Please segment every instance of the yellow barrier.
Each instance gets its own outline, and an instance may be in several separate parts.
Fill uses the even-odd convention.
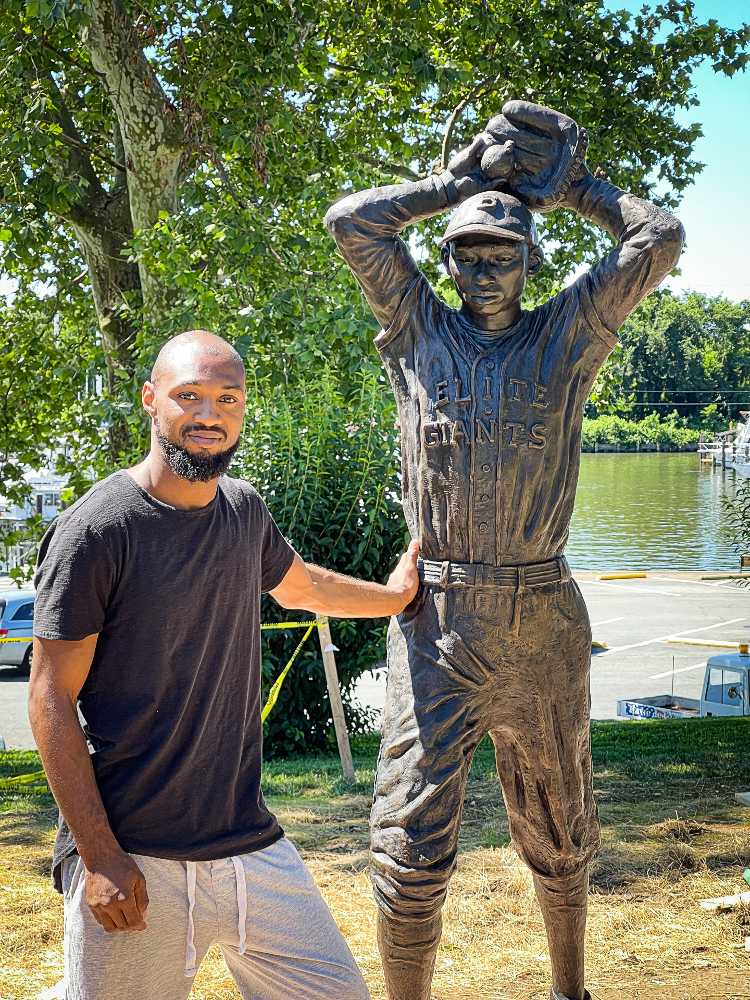
[[[731,641],[694,638],[686,636],[684,637],[676,636],[667,640],[668,644],[676,644],[709,647],[738,650],[740,645],[739,641]]]
[[[642,579],[647,577],[647,572],[617,572],[599,575],[597,579],[601,581],[614,580]]]

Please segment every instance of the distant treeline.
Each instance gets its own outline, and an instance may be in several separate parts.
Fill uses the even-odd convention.
[[[660,418],[658,414],[652,413],[640,420],[633,420],[611,415],[606,415],[596,418],[583,418],[582,449],[585,452],[608,451],[696,451],[700,432],[696,429],[684,425],[684,421],[672,414],[666,419]]]
[[[682,419],[687,427],[712,432],[725,429],[739,417],[740,410],[750,410],[750,300],[736,303],[720,297],[713,298],[694,292],[676,296],[666,290],[650,296],[619,330],[620,346],[613,353],[597,379],[585,413],[587,417],[617,416],[627,419],[622,425],[597,424],[596,433],[602,441],[632,445],[637,442],[688,447],[672,414]],[[660,430],[652,422],[642,429],[634,429],[651,413],[666,419],[667,428]],[[624,424],[634,422],[632,432]]]

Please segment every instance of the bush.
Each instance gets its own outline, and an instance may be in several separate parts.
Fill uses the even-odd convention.
[[[669,414],[666,418],[661,418],[654,411],[639,421],[630,420],[614,415],[607,415],[594,418],[584,418],[582,436],[582,451],[587,452],[606,449],[629,451],[648,450],[675,451],[697,449],[700,432],[684,425],[685,421],[674,413]]]
[[[723,505],[725,517],[725,526],[739,553],[750,553],[750,479],[745,479],[739,485],[733,498],[727,497],[723,498]]]
[[[337,374],[325,369],[283,389],[264,381],[250,387],[244,443],[232,473],[248,477],[262,495],[283,532],[305,560],[354,576],[383,582],[405,544],[406,536],[397,475],[398,451],[395,411],[385,377],[365,362],[353,394],[344,394]],[[273,756],[330,747],[333,740],[330,709],[317,635],[313,632],[287,678],[265,728],[265,750]],[[340,649],[337,662],[348,725],[353,733],[372,730],[372,713],[352,705],[352,691],[357,678],[383,656],[387,621],[376,619],[332,622],[333,640]],[[304,633],[297,631],[263,633],[263,675],[264,693],[281,670]],[[311,614],[285,611],[268,598],[263,598],[262,617],[265,622],[312,618]]]

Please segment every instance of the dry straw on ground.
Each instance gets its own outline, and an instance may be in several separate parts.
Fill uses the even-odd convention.
[[[658,786],[615,768],[598,766],[596,782],[604,833],[603,847],[593,875],[590,900],[588,986],[596,1000],[750,1000],[750,954],[744,950],[744,937],[750,934],[750,907],[714,916],[698,908],[698,899],[741,892],[743,868],[750,864],[749,812],[733,804],[725,789],[716,786],[709,797],[700,781],[670,765],[674,777]],[[437,963],[434,994],[438,1000],[538,1000],[547,996],[548,964],[545,939],[529,876],[508,843],[507,827],[496,782],[485,767],[470,783],[458,866],[446,908],[444,937]],[[352,948],[376,1000],[385,997],[375,941],[375,913],[366,872],[368,785],[372,771],[364,770],[355,794],[309,776],[272,784],[269,798],[288,832],[301,849]],[[0,999],[30,1000],[61,977],[62,967],[60,898],[49,887],[47,870],[52,834],[53,813],[24,814],[18,810],[0,817]],[[219,955],[212,953],[199,972],[192,995],[195,1000],[237,1000],[238,996]]]

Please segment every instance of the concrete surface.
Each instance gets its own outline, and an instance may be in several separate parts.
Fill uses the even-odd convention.
[[[595,639],[611,647],[592,656],[592,718],[599,719],[615,718],[617,699],[670,693],[674,666],[674,693],[687,697],[698,697],[706,658],[723,650],[667,643],[669,636],[694,636],[701,639],[750,640],[750,588],[737,587],[730,581],[702,581],[699,573],[658,571],[638,580],[599,581],[593,572],[574,573],[588,605]],[[0,667],[0,733],[9,747],[34,747],[26,716],[27,681],[10,668]],[[361,703],[381,709],[385,691],[385,676],[364,675],[356,690]],[[337,657],[343,661],[347,652],[343,648]],[[293,671],[287,683],[293,682]]]

